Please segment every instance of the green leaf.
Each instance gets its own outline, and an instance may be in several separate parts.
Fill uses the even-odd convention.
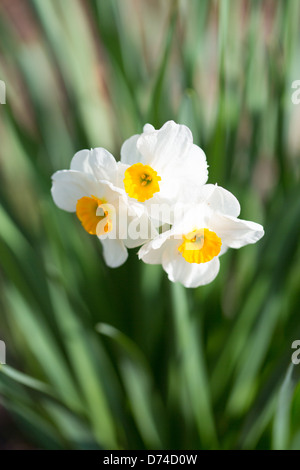
[[[188,405],[191,409],[190,413],[194,417],[201,441],[204,448],[217,448],[217,442],[216,430],[212,408],[210,386],[208,377],[207,368],[204,357],[204,349],[201,334],[201,319],[191,318],[186,297],[186,293],[185,288],[178,283],[173,283],[171,287],[174,317],[174,321],[176,340],[177,358],[178,356],[177,365],[181,373],[181,381],[177,385],[178,389],[186,388],[188,399]]]
[[[155,390],[150,370],[143,355],[135,344],[125,335],[112,326],[105,324],[98,324],[96,328],[98,332],[114,340],[120,348],[120,353],[119,366],[123,381],[135,421],[137,425],[145,444],[149,448],[163,448],[161,433],[164,425],[164,418],[162,406]]]
[[[288,369],[286,376],[279,392],[273,428],[273,438],[272,447],[276,450],[288,450],[290,446],[290,422],[291,404],[294,391],[300,379],[299,371],[295,365],[291,364]]]

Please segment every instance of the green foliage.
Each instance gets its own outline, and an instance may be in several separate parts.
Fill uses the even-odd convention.
[[[0,266],[0,339],[7,343],[7,364],[0,368],[0,403],[8,409],[29,441],[42,448],[177,449],[300,449],[300,395],[298,366],[291,366],[292,342],[300,337],[299,294],[300,171],[299,108],[291,103],[292,81],[300,78],[298,63],[300,43],[300,3],[294,0],[260,1],[138,0],[28,0],[15,9],[6,1],[0,8],[0,77],[7,85],[7,105],[0,105]],[[168,118],[190,126],[196,143],[204,149],[210,166],[209,182],[223,185],[237,196],[242,206],[242,217],[264,224],[266,234],[260,243],[223,255],[220,274],[211,285],[192,290],[170,284],[160,267],[141,264],[133,251],[125,265],[114,271],[104,265],[99,242],[83,231],[75,216],[58,210],[50,197],[51,173],[68,167],[75,150],[104,146],[118,157],[122,141],[140,130],[147,121],[159,128]]]

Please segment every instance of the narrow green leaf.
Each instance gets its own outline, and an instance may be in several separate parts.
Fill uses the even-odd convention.
[[[171,284],[177,350],[178,358],[178,366],[181,370],[183,375],[183,382],[178,384],[178,388],[186,387],[188,395],[191,413],[194,417],[202,444],[206,448],[217,448],[217,439],[214,418],[212,410],[210,387],[204,356],[204,349],[202,341],[200,325],[200,318],[197,323],[190,317],[185,288],[178,283]]]

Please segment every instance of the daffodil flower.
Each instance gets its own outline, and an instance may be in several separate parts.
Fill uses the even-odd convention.
[[[139,246],[146,240],[136,237],[131,239],[128,234],[128,227],[132,222],[136,225],[140,222],[148,223],[148,217],[138,204],[129,204],[127,195],[122,187],[122,164],[116,161],[110,153],[101,147],[90,150],[83,150],[76,153],[72,159],[70,169],[56,172],[52,177],[53,184],[51,189],[53,200],[59,208],[69,212],[75,212],[84,229],[90,234],[98,236],[103,246],[103,254],[106,264],[111,267],[117,267],[124,263],[128,256],[127,247],[134,247]]]
[[[150,264],[162,264],[163,268],[167,273],[170,280],[174,282],[180,282],[186,287],[196,287],[207,284],[214,280],[218,273],[220,265],[219,258],[228,248],[239,248],[256,242],[265,234],[262,226],[254,222],[238,219],[240,212],[240,205],[236,198],[228,191],[216,185],[205,185],[199,190],[191,192],[191,203],[186,207],[186,211],[181,220],[176,222],[171,229],[161,234],[141,247],[139,251],[139,258]]]
[[[156,130],[151,124],[145,124],[142,135],[135,135],[124,142],[121,151],[121,162],[126,165],[124,176],[124,188],[129,197],[147,205],[166,203],[170,205],[180,200],[184,186],[196,184],[198,187],[206,183],[208,176],[207,164],[205,154],[197,145],[193,144],[192,134],[188,127],[177,124],[173,121],[167,121],[160,130]]]

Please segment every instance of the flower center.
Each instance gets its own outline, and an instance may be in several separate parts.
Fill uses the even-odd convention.
[[[182,255],[187,262],[200,264],[201,263],[205,263],[211,260],[220,253],[222,243],[221,238],[218,237],[215,232],[211,231],[207,228],[197,229],[183,236],[183,242],[178,248],[178,250]]]
[[[103,209],[103,215],[97,215],[97,209],[106,203],[98,198],[92,195],[91,197],[84,197],[80,198],[77,202],[76,209],[76,214],[81,223],[83,227],[89,234],[94,235],[101,235],[97,231],[97,227],[98,223],[108,216],[108,212]],[[112,230],[112,225],[109,220],[104,227],[104,232],[107,233]]]
[[[125,172],[124,184],[125,190],[129,196],[136,199],[140,202],[143,202],[151,198],[155,192],[159,192],[160,190],[158,182],[161,181],[161,177],[157,173],[157,172],[147,165],[143,165],[142,163],[136,163],[128,168]]]

